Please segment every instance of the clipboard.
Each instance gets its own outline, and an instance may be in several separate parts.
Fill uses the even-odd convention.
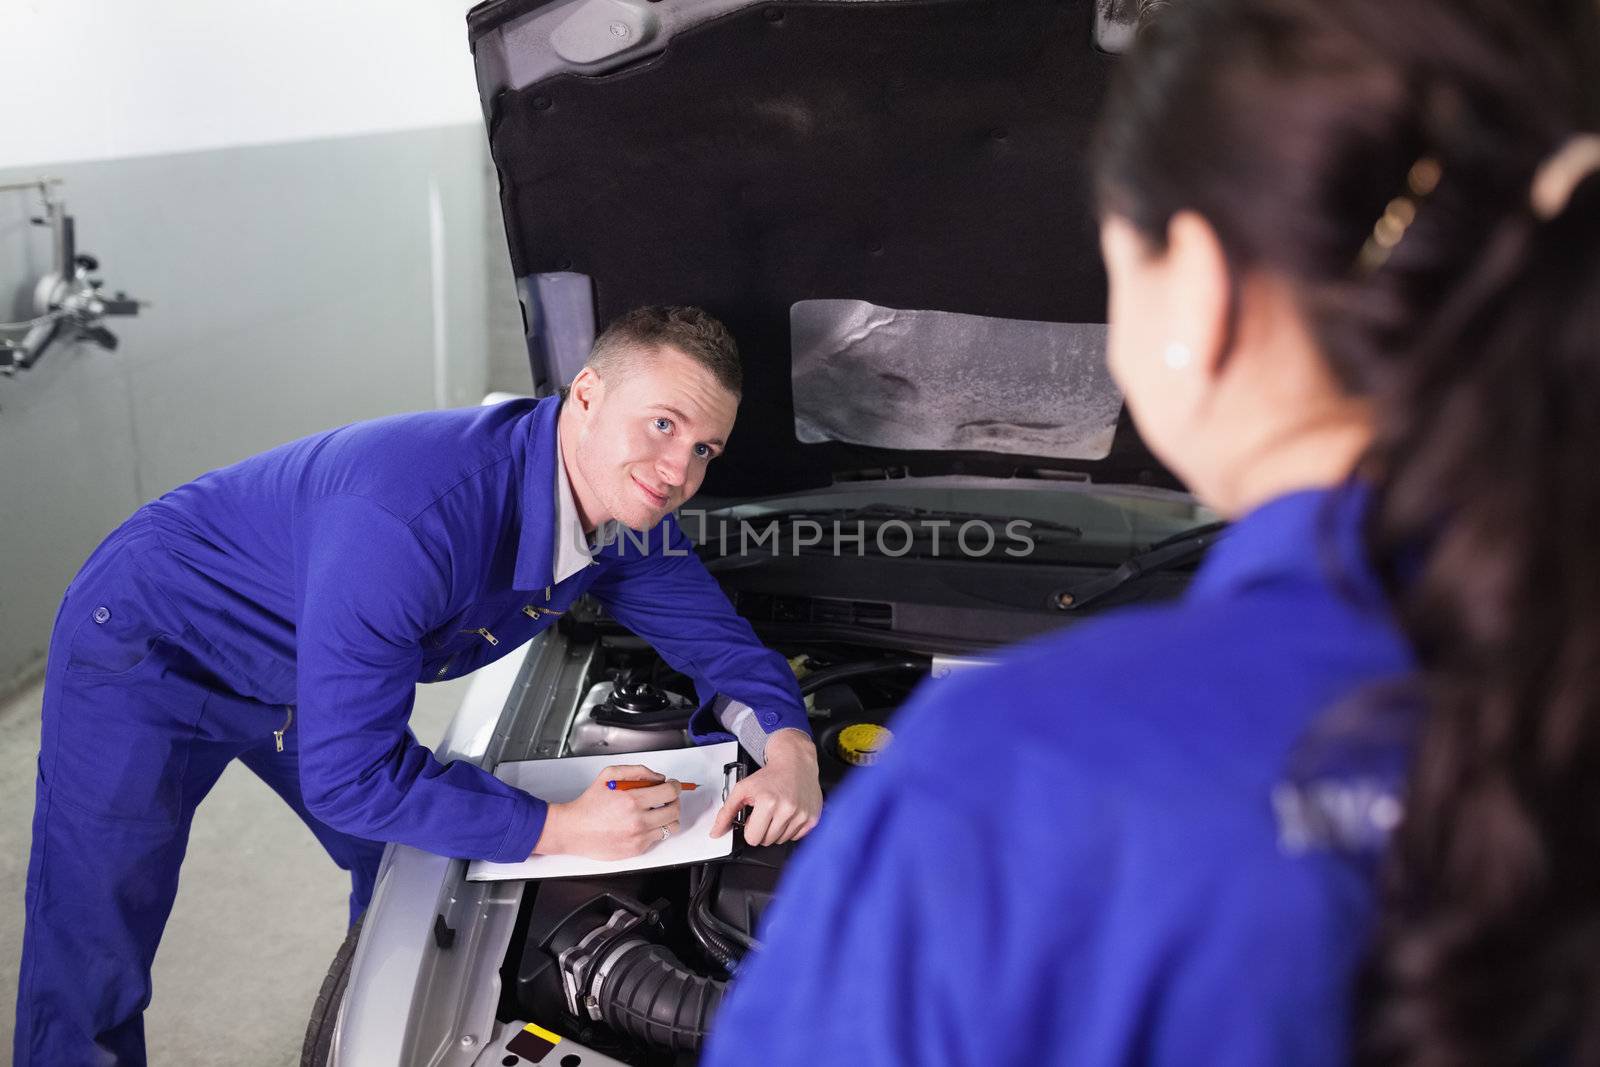
[[[522,880],[605,875],[656,868],[696,864],[729,857],[735,837],[731,830],[718,839],[709,836],[716,814],[738,776],[738,742],[730,741],[711,745],[644,752],[508,762],[500,764],[494,773],[502,780],[551,803],[569,802],[581,794],[606,766],[638,764],[680,781],[697,783],[698,789],[680,793],[680,831],[635,857],[618,860],[598,860],[566,855],[534,856],[514,864],[475,860],[468,865],[467,881]]]

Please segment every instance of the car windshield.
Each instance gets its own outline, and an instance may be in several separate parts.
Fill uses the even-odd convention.
[[[807,553],[1095,563],[1117,561],[1193,530],[1215,524],[1219,517],[1186,495],[1170,491],[1030,483],[975,484],[973,479],[919,479],[908,481],[854,484],[758,501],[685,508],[679,518],[686,533],[710,555],[753,557]]]

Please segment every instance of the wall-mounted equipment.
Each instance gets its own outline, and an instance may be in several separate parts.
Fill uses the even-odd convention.
[[[101,323],[105,317],[137,315],[142,303],[119,291],[112,298],[101,294],[102,280],[94,275],[100,265],[94,256],[76,251],[75,221],[62,200],[53,195],[53,187],[60,184],[58,179],[42,178],[34,182],[0,186],[0,191],[37,190],[42,200],[44,213],[29,220],[51,231],[53,254],[51,268],[31,284],[31,317],[18,322],[0,322],[0,375],[9,376],[37,365],[52,344],[86,341],[114,351],[119,338]]]

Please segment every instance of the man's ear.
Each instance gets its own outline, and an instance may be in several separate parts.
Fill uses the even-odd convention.
[[[581,416],[587,417],[603,396],[604,382],[591,366],[584,366],[568,386],[568,399]]]
[[[1170,220],[1168,228],[1167,255],[1170,272],[1173,339],[1191,348],[1194,360],[1192,371],[1212,381],[1221,375],[1233,343],[1233,281],[1226,255],[1212,225],[1195,211],[1181,211]]]

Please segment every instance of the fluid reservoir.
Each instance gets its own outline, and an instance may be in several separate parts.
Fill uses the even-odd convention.
[[[854,766],[866,766],[875,763],[893,740],[892,732],[886,726],[868,722],[852,723],[840,730],[835,740],[835,753],[845,762]]]

